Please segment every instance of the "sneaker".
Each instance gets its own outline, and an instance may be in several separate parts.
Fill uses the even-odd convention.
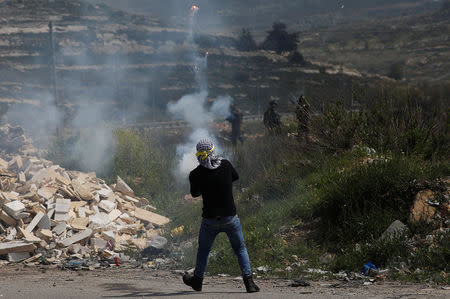
[[[187,285],[191,287],[196,291],[201,291],[202,289],[202,284],[203,278],[198,277],[194,275],[190,275],[186,273],[186,274],[183,275],[183,282]]]

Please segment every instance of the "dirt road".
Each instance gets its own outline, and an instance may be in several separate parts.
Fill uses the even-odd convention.
[[[22,266],[8,267],[0,267],[0,298],[143,298],[236,298],[376,298],[450,298],[450,291],[437,286],[431,286],[411,284],[403,284],[396,282],[384,282],[367,286],[347,285],[343,286],[337,281],[318,281],[312,282],[312,286],[295,288],[289,286],[289,280],[256,280],[262,290],[259,294],[246,294],[242,281],[237,281],[230,277],[206,277],[203,292],[199,293],[190,290],[182,283],[180,275],[167,271],[163,271],[121,268],[89,271],[63,271],[55,269],[41,268],[26,268]],[[332,285],[337,283],[340,288]]]

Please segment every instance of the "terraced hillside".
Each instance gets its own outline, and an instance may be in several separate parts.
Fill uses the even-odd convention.
[[[187,29],[163,27],[157,19],[129,14],[101,5],[91,5],[75,1],[36,1],[27,1],[23,4],[12,1],[0,1],[0,99],[5,120],[12,121],[11,110],[18,114],[31,110],[31,115],[26,118],[38,118],[41,112],[57,105],[57,109],[64,110],[67,119],[81,109],[99,109],[103,119],[109,122],[135,122],[167,119],[166,104],[196,89],[191,61],[192,45],[186,44]],[[354,72],[329,68],[327,74],[320,73],[318,66],[313,64],[297,65],[289,62],[289,57],[261,51],[244,53],[233,50],[233,39],[218,35],[196,35],[196,41],[203,55],[209,52],[207,74],[211,100],[219,95],[229,94],[247,114],[261,114],[270,99],[279,99],[281,110],[288,111],[292,109],[290,102],[292,95],[304,91],[314,102],[313,106],[319,109],[328,101],[343,95],[350,100],[353,87],[369,80]],[[51,20],[53,28],[52,44],[49,26]],[[55,64],[55,81],[53,77],[53,52]],[[53,91],[53,80],[56,86],[56,100]]]
[[[377,19],[361,22],[347,22],[331,28],[315,29],[301,33],[300,49],[309,59],[355,68],[366,73],[388,74],[392,64],[400,64],[404,70],[403,77],[416,82],[424,80],[436,82],[450,80],[450,11],[437,10],[433,12],[411,16],[399,16],[388,18]]]

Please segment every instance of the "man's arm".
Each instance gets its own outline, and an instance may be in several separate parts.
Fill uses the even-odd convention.
[[[197,182],[196,181],[194,176],[193,176],[191,172],[189,176],[190,186],[190,192],[193,197],[197,197],[201,195],[201,192]]]
[[[238,174],[231,163],[229,163],[231,168],[232,176],[232,182],[233,182],[239,179],[239,175]]]

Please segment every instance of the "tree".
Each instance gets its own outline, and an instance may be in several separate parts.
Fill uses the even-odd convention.
[[[301,53],[297,51],[294,51],[291,56],[290,55],[289,61],[294,64],[305,65],[306,63],[306,61]]]
[[[298,38],[299,32],[291,33],[286,32],[286,24],[279,22],[274,22],[272,28],[272,30],[268,31],[268,35],[264,41],[261,46],[265,50],[270,50],[274,51],[279,54],[286,52],[293,51],[297,49]]]
[[[242,28],[241,32],[239,34],[238,38],[236,42],[236,49],[240,51],[254,51],[257,49],[257,45],[249,29],[247,28]]]
[[[400,80],[402,79],[404,75],[404,71],[403,66],[401,63],[395,63],[390,66],[390,71],[388,75],[391,78],[396,80]]]

